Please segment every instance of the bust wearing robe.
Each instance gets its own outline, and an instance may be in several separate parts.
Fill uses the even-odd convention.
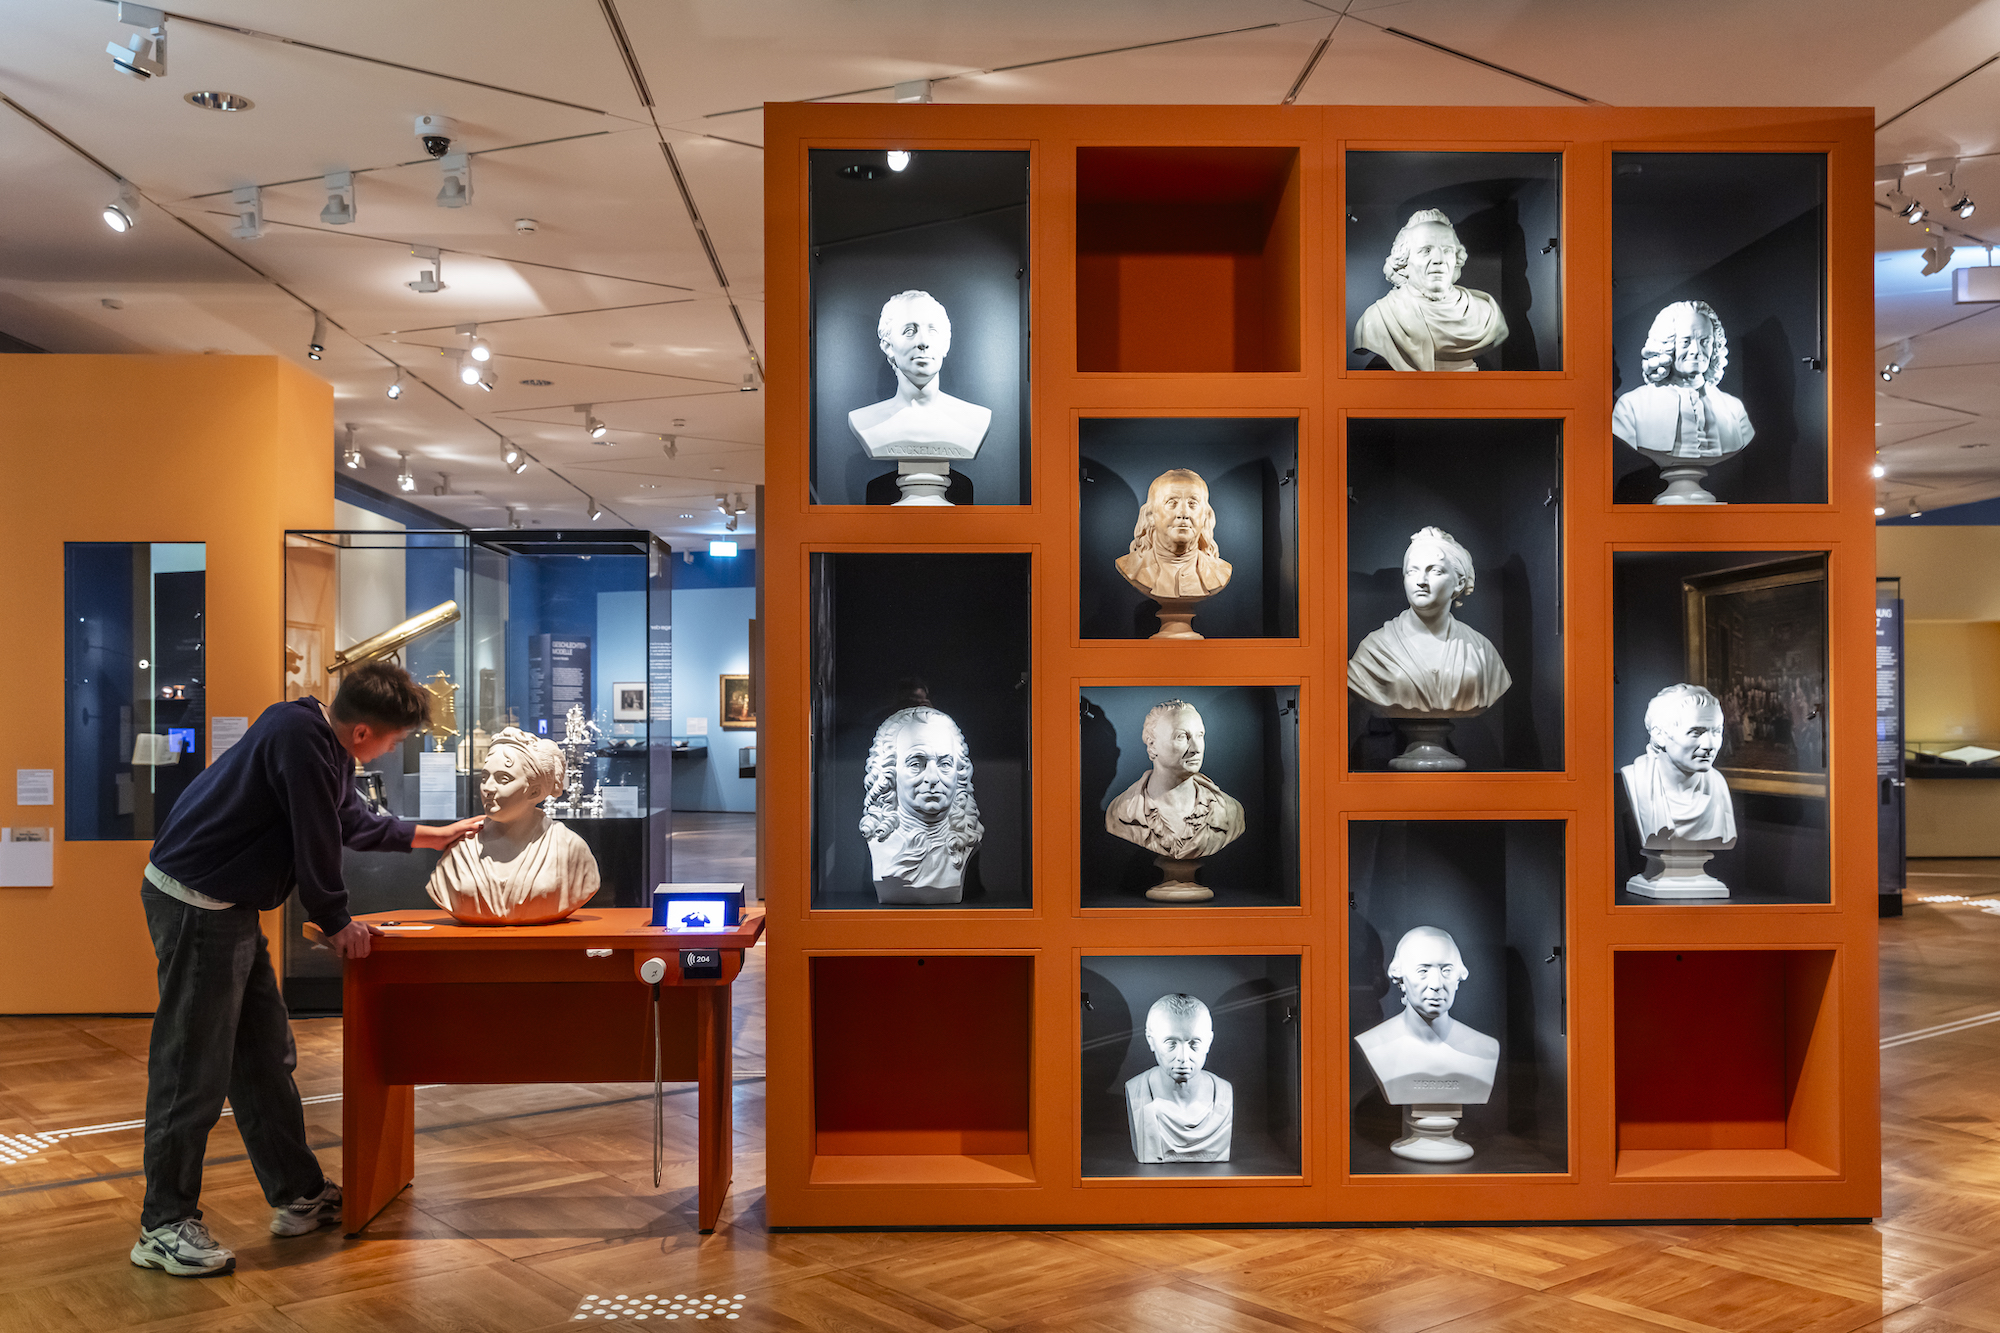
[[[1737,834],[1727,782],[1713,767],[1724,734],[1721,704],[1706,688],[1679,683],[1662,690],[1648,705],[1645,722],[1649,735],[1648,749],[1621,771],[1628,799],[1645,848],[1720,850],[1733,847]]]
[[[1510,331],[1497,303],[1489,294],[1457,285],[1468,255],[1446,214],[1433,208],[1415,212],[1397,235],[1382,269],[1392,291],[1369,307],[1358,320],[1354,332],[1354,348],[1374,352],[1399,371],[1477,371],[1476,355],[1505,341]]]
[[[1229,1161],[1233,1122],[1233,1089],[1230,1083],[1204,1069],[1213,1040],[1213,1020],[1205,1003],[1190,995],[1177,993],[1159,997],[1147,1012],[1145,1037],[1156,1064],[1124,1084],[1133,1155],[1141,1163]]]
[[[1390,1105],[1447,1104],[1484,1104],[1490,1099],[1501,1051],[1497,1040],[1450,1018],[1459,984],[1470,976],[1451,934],[1433,926],[1417,926],[1403,935],[1388,967],[1388,977],[1402,990],[1403,1008],[1398,1014],[1354,1038]]]
[[[952,904],[962,900],[966,864],[984,836],[973,791],[971,761],[962,731],[948,715],[926,705],[896,711],[878,727],[864,769],[864,809],[859,828],[868,845],[877,897],[881,903]]]
[[[539,803],[562,790],[565,762],[556,745],[509,726],[493,738],[486,752],[479,790],[487,818],[477,834],[453,845],[441,857],[425,889],[431,899],[462,923],[488,925],[539,925],[562,920],[590,900],[601,886],[594,854],[576,833],[548,816]]]
[[[849,412],[849,428],[873,459],[970,459],[975,457],[991,425],[992,410],[943,392],[940,373],[951,344],[951,323],[944,307],[927,292],[908,289],[889,298],[878,317],[878,343],[897,376],[897,391],[891,398]]]
[[[1448,533],[1427,526],[1412,536],[1403,561],[1404,590],[1410,608],[1366,635],[1349,662],[1348,687],[1387,716],[1422,717],[1472,716],[1493,705],[1511,686],[1511,677],[1492,642],[1451,615],[1451,608],[1471,594],[1476,576],[1469,552]]]
[[[1151,768],[1110,803],[1106,813],[1106,830],[1172,861],[1186,861],[1213,856],[1245,832],[1243,806],[1200,772],[1205,748],[1205,727],[1197,710],[1183,701],[1174,698],[1150,709],[1141,731]]]
[[[1119,572],[1136,590],[1161,601],[1204,599],[1222,590],[1229,582],[1233,567],[1221,558],[1215,537],[1216,515],[1210,503],[1208,486],[1200,475],[1188,469],[1172,469],[1153,479],[1137,520],[1128,553],[1114,561]]]
[[[1640,356],[1645,383],[1621,395],[1613,408],[1612,435],[1629,447],[1662,460],[1719,460],[1743,449],[1756,434],[1741,400],[1717,387],[1728,361],[1726,335],[1718,316],[1704,301],[1683,301],[1668,305],[1655,316]]]

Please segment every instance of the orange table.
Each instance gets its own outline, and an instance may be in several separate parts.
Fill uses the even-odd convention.
[[[652,995],[639,970],[650,959],[661,958],[661,1067],[665,1080],[698,1082],[698,1219],[701,1232],[712,1231],[732,1175],[731,983],[764,927],[761,915],[726,933],[672,933],[649,925],[647,909],[584,909],[559,924],[531,927],[469,927],[436,910],[377,913],[356,918],[377,926],[397,922],[364,959],[344,964],[343,1230],[353,1236],[414,1179],[414,1086],[420,1084],[652,1081],[655,1057],[647,1028]],[[680,966],[683,949],[712,949],[720,953],[720,979],[685,978]]]

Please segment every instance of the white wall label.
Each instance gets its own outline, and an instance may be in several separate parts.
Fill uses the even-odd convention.
[[[226,751],[242,739],[247,731],[249,723],[247,717],[232,717],[216,716],[211,718],[211,742],[210,763],[219,760]]]
[[[16,805],[54,805],[54,769],[17,769],[17,790]]]
[[[686,735],[691,736],[708,736],[708,719],[704,717],[688,717]]]
[[[457,787],[456,754],[452,751],[420,753],[419,818],[451,821],[457,818]]]

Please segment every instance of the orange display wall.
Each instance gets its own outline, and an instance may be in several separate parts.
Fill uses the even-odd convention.
[[[1633,1219],[1866,1219],[1879,1211],[1873,676],[1871,123],[1858,109],[771,105],[766,108],[768,323],[764,779],[770,962],[769,1221],[779,1227],[1129,1225]],[[1391,771],[1404,720],[1371,714],[1347,684],[1358,637],[1403,606],[1396,552],[1420,525],[1443,522],[1469,543],[1479,579],[1460,622],[1483,615],[1514,683],[1489,716],[1457,721],[1458,771]],[[1384,956],[1430,911],[1448,914],[1468,971],[1453,1012],[1501,1047],[1493,1104],[1462,1105],[1469,1159],[1443,1166],[1408,1160],[1355,1037],[1400,1015]],[[962,901],[886,904],[870,892],[861,759],[877,722],[926,700],[958,721],[984,826]],[[1728,897],[1660,900],[1627,889],[1641,856],[1620,773],[1647,748],[1646,704],[1672,682],[1715,687],[1740,841],[1713,862]],[[1195,613],[1200,639],[1150,639],[1152,607],[1112,572],[1156,472],[1189,464],[1181,445],[1217,424],[1264,485],[1261,519],[1210,472],[1221,554],[1264,598],[1233,623],[1219,594]],[[1154,901],[1106,831],[1106,801],[1145,769],[1145,706],[1185,695],[1208,717],[1205,769],[1248,813],[1240,840],[1205,869],[1211,901]],[[896,461],[871,461],[844,417],[897,392],[876,345],[876,310],[900,290],[935,286],[954,321],[943,389],[993,412],[979,459],[954,463],[950,507],[894,504]],[[1461,284],[1492,292],[1512,331],[1470,373],[1402,372],[1358,349],[1395,231],[1424,207],[1443,209],[1470,255]],[[1740,458],[1706,457],[1719,504],[1652,504],[1670,477],[1613,437],[1613,405],[1643,384],[1655,310],[1697,296],[1718,311],[1711,394],[1679,398],[1724,435],[1738,394],[1757,433]],[[1195,994],[1215,1015],[1207,1071],[1236,1087],[1233,1159],[1142,1164],[1120,1089],[1148,1069],[1145,1014],[1162,990]],[[948,292],[955,257],[946,218],[990,291],[1020,283],[986,306]],[[931,209],[869,212],[847,188],[915,191],[931,171]],[[1019,199],[975,172],[982,151],[1019,165]]]
[[[156,1004],[155,963],[138,894],[150,842],[65,839],[65,543],[205,543],[206,714],[252,718],[282,697],[282,532],[331,525],[333,395],[330,386],[276,356],[0,355],[0,506],[8,539],[0,567],[0,619],[9,629],[0,658],[0,696],[10,700],[10,719],[0,731],[0,817],[7,827],[54,827],[54,887],[0,888],[0,1013],[151,1012]],[[17,769],[54,770],[55,806],[15,805]]]

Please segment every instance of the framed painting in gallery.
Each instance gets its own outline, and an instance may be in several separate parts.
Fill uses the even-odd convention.
[[[1685,578],[1684,586],[1688,680],[1703,685],[1723,703],[1724,741],[1716,765],[1731,785],[1750,791],[1825,797],[1827,784],[1826,557],[1812,555]]]
[[[617,682],[612,685],[613,706],[612,717],[613,722],[641,722],[647,720],[647,686],[645,682]]]
[[[1296,1177],[1302,1174],[1301,955],[1295,954],[1086,955],[1080,968],[1080,1098],[1081,1173],[1084,1178]]]
[[[723,730],[754,730],[757,725],[750,685],[750,677],[746,674],[721,674],[720,679],[720,723]]]
[[[1029,152],[1014,150],[880,150],[817,148],[808,152],[811,325],[810,499],[813,504],[856,505],[1022,505],[1029,500]],[[914,480],[934,477],[942,488],[935,496]]]
[[[1349,151],[1346,155],[1345,363],[1350,370],[1551,372],[1564,370],[1562,333],[1562,153],[1556,152]]]

